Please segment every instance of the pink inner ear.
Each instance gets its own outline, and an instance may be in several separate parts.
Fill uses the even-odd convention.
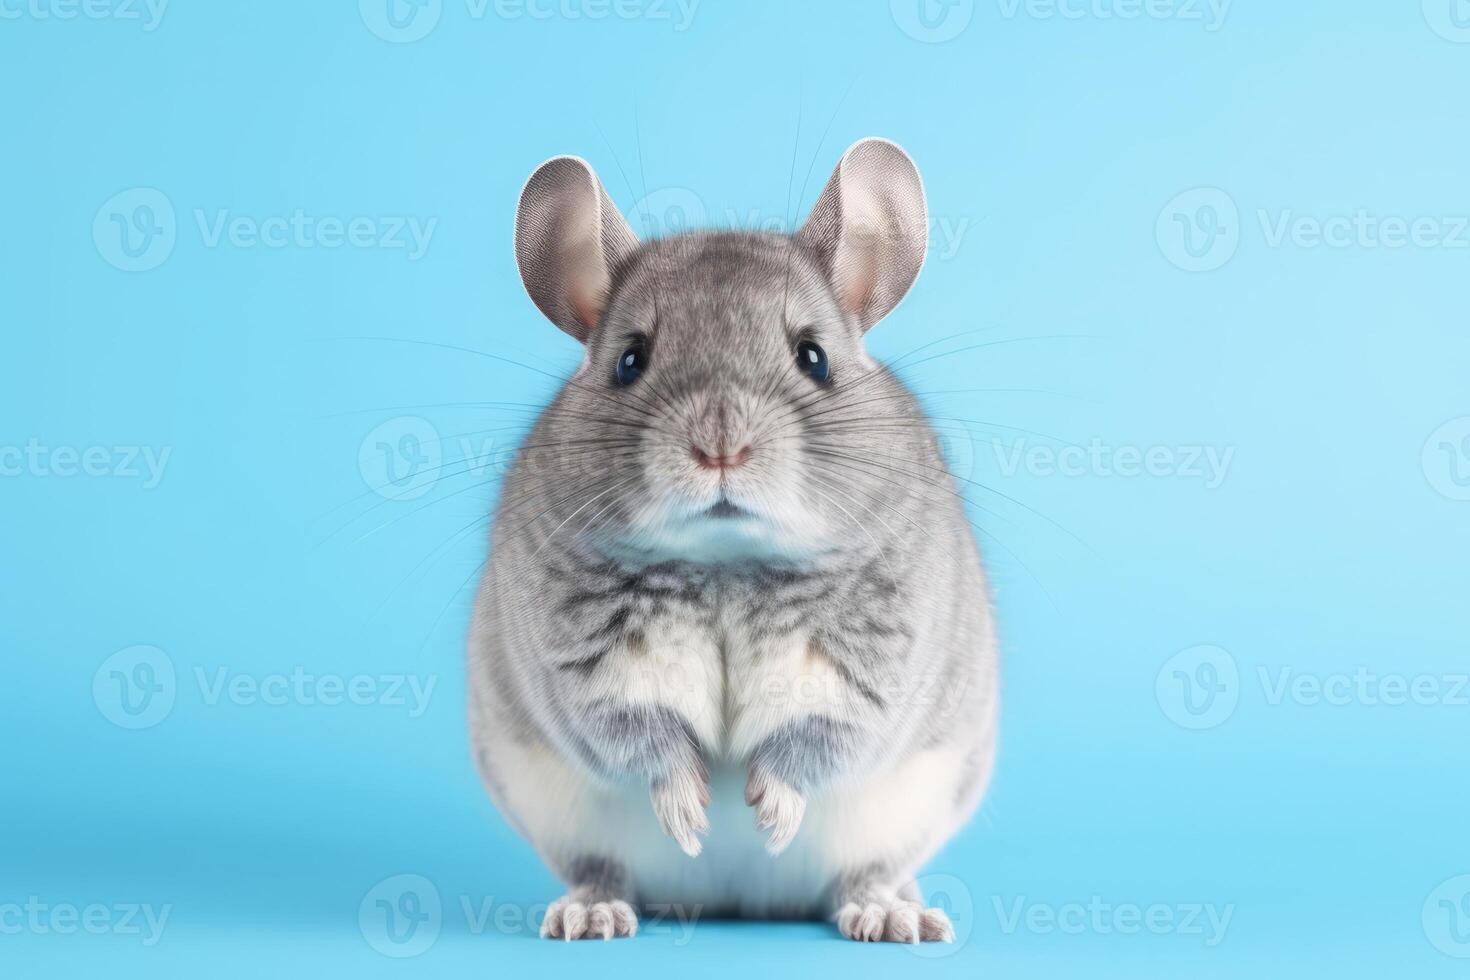
[[[848,312],[861,319],[868,308],[872,299],[877,277],[877,261],[876,250],[868,243],[844,241],[839,249],[838,266],[836,276],[840,302]]]
[[[589,331],[597,325],[604,311],[608,277],[603,265],[601,249],[596,239],[589,237],[569,244],[563,251],[561,272],[565,291],[565,301],[578,321]]]
[[[590,331],[597,326],[603,312],[603,305],[600,297],[590,293],[574,293],[569,297],[575,317]]]

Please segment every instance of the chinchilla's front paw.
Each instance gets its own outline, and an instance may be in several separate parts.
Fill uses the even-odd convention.
[[[666,775],[655,778],[650,785],[650,795],[654,812],[664,833],[673,838],[687,855],[697,858],[703,847],[698,835],[707,833],[710,825],[706,812],[710,799],[708,776],[702,767],[676,770]]]
[[[806,799],[796,787],[772,775],[757,764],[750,769],[745,791],[745,802],[756,809],[756,825],[758,829],[771,831],[765,847],[772,856],[779,854],[790,844],[801,824],[806,808]]]

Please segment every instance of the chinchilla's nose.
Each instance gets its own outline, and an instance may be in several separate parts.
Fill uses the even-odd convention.
[[[731,453],[716,454],[709,452],[697,445],[692,445],[691,449],[692,455],[697,465],[705,469],[716,469],[722,471],[738,468],[748,461],[753,452],[753,446],[746,445]]]
[[[694,410],[688,430],[688,445],[691,458],[702,469],[726,473],[747,464],[756,450],[754,434],[748,420],[748,408],[742,404],[740,392],[725,388],[708,388],[699,392],[694,401]]]

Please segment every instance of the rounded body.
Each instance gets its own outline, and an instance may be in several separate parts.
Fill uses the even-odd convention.
[[[944,910],[924,907],[913,875],[977,807],[992,770],[997,710],[996,643],[980,557],[934,432],[910,391],[867,353],[863,335],[901,299],[921,268],[927,237],[924,197],[912,160],[887,140],[864,140],[847,150],[799,234],[695,233],[639,244],[583,160],[555,157],[531,175],[517,211],[516,254],[528,293],[548,318],[585,345],[585,357],[523,444],[500,499],[470,640],[470,713],[474,754],[491,796],[570,889],[548,908],[542,935],[566,938],[632,936],[639,905],[689,915],[833,916],[849,939],[912,942],[953,938]]]
[[[597,509],[564,492],[574,477],[551,478],[536,469],[557,464],[526,453],[509,475],[496,525],[491,563],[479,594],[469,651],[472,742],[477,763],[497,807],[573,888],[589,866],[613,866],[630,901],[754,917],[796,917],[831,914],[848,885],[874,871],[894,889],[904,886],[977,807],[989,778],[996,740],[997,656],[985,581],[958,495],[930,490],[893,505],[908,510],[866,525],[885,545],[810,561],[641,562],[636,556],[603,554],[569,533]],[[636,763],[619,772],[589,740],[625,735],[586,725],[588,715],[611,703],[670,708],[696,742],[709,776],[708,834],[693,859],[663,830],[649,801],[648,778]],[[772,857],[743,797],[751,756],[771,733],[811,717],[862,720],[855,755],[808,793],[803,821],[787,849]],[[576,438],[544,420],[527,442],[550,447]],[[943,466],[933,449],[915,463],[915,471]]]

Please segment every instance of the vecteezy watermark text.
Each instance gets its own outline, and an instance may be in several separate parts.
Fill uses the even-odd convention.
[[[195,665],[191,675],[202,704],[211,707],[226,704],[242,707],[329,707],[349,706],[406,709],[408,718],[420,718],[428,708],[439,676],[391,673],[342,675],[329,672],[312,672],[299,665],[286,672],[246,673],[221,666],[210,670]],[[143,645],[126,648],[105,659],[93,675],[93,700],[102,716],[123,729],[145,729],[157,725],[170,715],[182,690],[172,657],[157,647]]]
[[[404,250],[409,261],[416,261],[426,254],[437,223],[437,218],[422,219],[412,216],[315,216],[298,207],[288,214],[262,217],[232,214],[227,208],[210,212],[195,208],[193,215],[205,248],[216,248],[223,242],[235,248],[306,249],[334,249],[338,248]]]
[[[144,947],[153,947],[161,939],[173,906],[169,904],[157,906],[146,903],[92,903],[80,905],[68,902],[49,902],[32,894],[23,902],[0,903],[0,935],[72,935],[82,932],[94,935],[137,936]]]
[[[330,250],[345,249],[401,252],[409,262],[420,260],[428,251],[439,219],[399,214],[320,215],[298,207],[282,213],[259,215],[237,213],[228,208],[192,209],[193,223],[201,244],[205,249]],[[103,203],[94,217],[92,232],[95,247],[105,261],[124,272],[144,272],[161,266],[174,251],[181,229],[172,199],[156,188],[138,187],[120,192]]]
[[[448,915],[457,913],[470,933],[477,936],[491,931],[511,935],[536,935],[548,908],[548,903],[526,904],[498,900],[492,896],[458,895],[456,901],[448,904],[433,881],[419,874],[396,874],[375,884],[358,903],[359,932],[370,947],[384,956],[403,959],[419,956],[435,945]],[[686,946],[691,939],[703,907],[672,904],[643,904],[638,935],[671,937],[674,947]]]
[[[271,673],[257,676],[220,667],[211,672],[195,666],[193,674],[204,703],[213,706],[223,701],[242,706],[260,705],[273,706],[295,705],[332,707],[342,705],[406,707],[409,718],[419,718],[426,709],[438,679],[437,675],[420,676],[409,674],[358,674],[347,676],[329,673],[312,673],[299,666],[286,673]]]
[[[1067,445],[1060,448],[1044,444],[1032,444],[1022,437],[1007,444],[997,439],[992,444],[996,461],[1004,477],[1013,477],[1021,473],[1036,477],[1161,478],[1174,478],[1200,481],[1206,489],[1216,489],[1225,482],[1234,454],[1234,447],[1196,446],[1113,446],[1095,438],[1087,445]]]
[[[1289,207],[1255,209],[1254,217],[1261,241],[1268,249],[1279,249],[1387,252],[1406,250],[1435,251],[1461,251],[1470,249],[1470,214],[1393,214],[1360,207],[1338,213],[1308,214]],[[1174,196],[1156,218],[1155,236],[1161,252],[1175,266],[1189,272],[1208,272],[1225,266],[1235,255],[1249,226],[1233,197],[1218,187],[1197,187]]]
[[[1201,24],[1206,32],[1216,32],[1224,26],[1232,0],[996,0],[1002,17],[1010,21],[1022,17],[1033,20],[1172,21]]]
[[[993,895],[992,904],[1000,930],[1008,935],[1023,931],[1040,935],[1136,935],[1175,936],[1199,938],[1207,948],[1223,943],[1235,911],[1234,903],[1218,906],[1212,903],[1155,903],[1144,905],[1128,902],[1109,902],[1095,894],[1085,902],[1052,903],[1034,902],[1023,896],[1007,900]]]
[[[144,32],[152,32],[160,25],[170,0],[0,0],[0,20],[69,21],[80,19],[99,21],[139,22]]]
[[[788,214],[752,208],[744,211],[729,207],[721,214],[712,215],[699,194],[687,187],[667,186],[650,192],[638,200],[625,214],[626,221],[644,238],[664,237],[707,228],[725,228],[739,231],[790,234],[800,225]],[[929,259],[947,261],[958,254],[972,226],[971,217],[961,215],[941,215],[930,213],[925,230]]]
[[[172,447],[130,446],[50,446],[33,437],[24,446],[0,444],[0,478],[63,478],[83,477],[92,478],[141,479],[143,489],[152,490],[160,484],[172,453]]]
[[[1265,707],[1334,708],[1470,708],[1470,673],[1405,673],[1380,671],[1361,665],[1338,671],[1309,671],[1283,664],[1259,664],[1252,673],[1243,673],[1234,655],[1217,645],[1199,645],[1180,651],[1165,662],[1155,677],[1155,697],[1164,715],[1180,727],[1192,730],[1216,729],[1233,715],[1246,691],[1255,690]]]
[[[692,24],[700,0],[462,0],[463,14],[469,21],[478,22],[492,17],[502,21],[540,21],[599,22],[608,20],[641,21],[670,24],[675,32],[687,31]],[[383,40],[394,43],[410,43],[424,39],[437,28],[448,5],[445,0],[359,0],[359,15],[369,31]]]

